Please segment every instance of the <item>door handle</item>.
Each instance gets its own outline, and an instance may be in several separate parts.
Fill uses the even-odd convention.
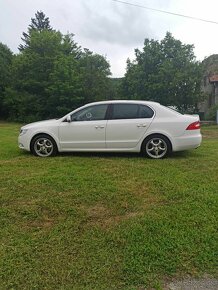
[[[137,126],[138,128],[145,127],[146,127],[146,124],[138,124]]]
[[[103,129],[104,127],[104,125],[99,125],[101,126],[96,125],[95,128],[98,129]]]

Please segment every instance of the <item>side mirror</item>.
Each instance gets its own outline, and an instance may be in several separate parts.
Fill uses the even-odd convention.
[[[67,122],[70,123],[71,123],[71,116],[69,114],[67,117]]]

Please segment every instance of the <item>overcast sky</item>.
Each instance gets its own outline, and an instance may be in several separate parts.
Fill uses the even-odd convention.
[[[37,10],[42,10],[50,19],[50,23],[52,27],[64,33],[70,32],[75,34],[75,41],[80,45],[105,56],[110,63],[113,77],[120,77],[124,75],[126,66],[127,57],[134,58],[134,49],[143,47],[144,38],[152,38],[160,40],[164,37],[167,31],[171,32],[175,38],[180,39],[183,43],[195,45],[195,54],[198,60],[202,60],[207,56],[218,53],[218,39],[217,35],[218,25],[183,18],[151,11],[114,2],[111,0],[0,0],[0,42],[7,44],[12,51],[18,53],[17,47],[21,42],[22,31],[27,31],[27,28],[35,14]],[[209,0],[205,1],[193,0],[125,0],[128,2],[177,13],[211,20],[218,21],[218,0]]]

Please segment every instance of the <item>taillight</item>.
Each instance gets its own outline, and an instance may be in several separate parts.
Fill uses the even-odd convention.
[[[200,129],[200,121],[196,121],[196,122],[190,124],[186,129],[187,130],[195,130]]]

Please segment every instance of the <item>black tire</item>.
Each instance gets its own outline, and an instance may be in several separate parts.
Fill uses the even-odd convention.
[[[172,151],[172,148],[171,143],[168,138],[160,134],[154,134],[149,136],[143,141],[141,149],[141,152],[149,158],[154,159],[161,159],[166,157],[170,155]]]
[[[41,157],[49,157],[57,155],[58,150],[57,147],[56,143],[52,137],[48,135],[44,134],[39,134],[41,135],[38,135],[32,139],[30,147],[31,152],[36,156]]]

